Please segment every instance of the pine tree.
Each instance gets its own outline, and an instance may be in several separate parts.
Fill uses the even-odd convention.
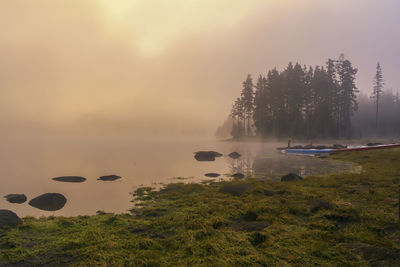
[[[312,67],[306,68],[308,67],[304,66],[303,70],[305,74],[305,86],[304,97],[305,129],[305,137],[308,138],[312,138],[314,135],[314,127],[315,107],[315,90],[312,85],[313,80],[314,76],[314,71]]]
[[[273,70],[268,72],[267,79],[267,87],[270,94],[270,102],[272,133],[273,136],[278,137],[287,134],[288,122],[287,118],[286,103],[287,102],[286,97],[287,95],[286,90],[283,85],[283,79],[281,75],[275,67]]]
[[[329,104],[331,112],[332,121],[331,132],[331,137],[339,137],[340,115],[341,111],[340,110],[340,100],[339,102],[340,96],[340,87],[337,78],[337,73],[336,64],[337,60],[328,59],[326,65],[326,69],[328,77],[328,85],[329,83],[328,92],[330,99]]]
[[[231,134],[235,139],[242,137],[244,134],[244,129],[243,125],[244,117],[244,112],[243,103],[241,98],[237,98],[232,108],[230,116],[231,116],[233,120],[233,124]]]
[[[261,75],[260,75],[255,86],[256,90],[254,98],[254,109],[253,116],[254,124],[256,128],[257,134],[265,137],[270,132],[272,127],[271,122],[272,122],[270,102],[270,93],[268,89],[267,83],[267,79]]]
[[[375,118],[375,124],[376,132],[378,132],[378,127],[379,109],[380,99],[382,95],[383,91],[384,83],[382,72],[382,69],[379,62],[378,61],[376,69],[376,73],[374,77],[374,84],[373,91],[371,96],[374,100],[375,105],[376,109]]]
[[[353,68],[351,63],[349,60],[345,59],[343,55],[341,55],[338,61],[336,66],[339,80],[339,93],[338,97],[339,111],[339,137],[343,137],[350,138],[352,134],[351,119],[353,112],[357,110],[357,93],[359,92],[355,84],[355,76],[358,71],[356,68]]]
[[[246,129],[245,133],[248,137],[251,133],[250,121],[252,117],[254,108],[254,95],[252,78],[250,74],[249,73],[246,79],[243,83],[243,88],[241,94],[241,99],[243,106],[244,116],[247,123],[246,128]]]

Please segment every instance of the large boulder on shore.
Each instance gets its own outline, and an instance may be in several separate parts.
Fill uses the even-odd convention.
[[[22,194],[9,194],[3,197],[9,202],[12,203],[21,204],[27,201],[27,199],[26,195]]]
[[[281,177],[281,182],[285,182],[298,181],[303,181],[304,179],[300,176],[296,174],[292,173],[290,173]]]
[[[86,181],[86,178],[79,176],[60,176],[62,177],[58,177],[52,178],[52,180],[62,182],[63,182],[80,183]]]
[[[67,200],[64,195],[57,193],[47,193],[39,196],[33,199],[29,202],[29,205],[36,208],[47,211],[55,211],[59,210],[63,208],[67,201]]]
[[[222,155],[221,153],[214,151],[197,151],[199,152],[195,152],[195,154],[194,158],[198,161],[215,161],[216,156],[217,157],[221,157]]]
[[[4,209],[0,209],[0,228],[1,228],[5,226],[15,226],[22,223],[22,221],[17,215],[17,214],[9,210]]]
[[[114,181],[122,178],[121,177],[121,176],[116,175],[112,174],[113,175],[107,175],[99,177],[97,180],[106,181]]]

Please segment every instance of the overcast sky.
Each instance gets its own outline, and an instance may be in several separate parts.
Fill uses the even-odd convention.
[[[188,135],[213,133],[229,112],[232,102],[241,91],[241,83],[249,72],[256,77],[274,67],[283,68],[291,61],[309,65],[324,64],[328,58],[337,58],[341,52],[358,68],[357,83],[360,90],[369,94],[377,61],[381,62],[387,89],[398,90],[400,86],[400,26],[400,1],[396,0],[169,0],[68,0],[63,1],[45,0],[1,0],[0,5],[0,122],[4,129],[19,131],[35,130],[107,132],[137,134],[172,135],[181,134]]]

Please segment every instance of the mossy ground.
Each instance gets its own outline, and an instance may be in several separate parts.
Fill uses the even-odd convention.
[[[244,181],[218,182],[206,185],[194,184],[172,184],[158,192],[145,188],[139,189],[134,196],[139,201],[130,214],[104,214],[95,216],[32,218],[24,218],[22,225],[12,228],[0,229],[0,265],[15,265],[138,266],[238,266],[367,266],[371,265],[396,266],[400,261],[400,227],[398,223],[398,200],[400,177],[400,148],[387,150],[343,153],[330,156],[335,159],[355,162],[363,166],[363,172],[359,174],[338,174],[310,177],[298,182],[268,182],[251,179]],[[316,200],[322,200],[332,204],[319,207]],[[241,195],[236,194],[241,187],[246,189]]]

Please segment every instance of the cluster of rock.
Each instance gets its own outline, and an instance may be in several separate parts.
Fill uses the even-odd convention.
[[[46,193],[36,197],[32,199],[28,202],[29,205],[35,208],[46,211],[55,211],[59,210],[63,208],[67,202],[67,200],[65,196],[59,193]],[[0,212],[0,228],[7,226],[15,226],[23,222],[13,211],[2,209]],[[52,180],[60,182],[79,183],[85,182],[87,180],[85,177],[77,176],[62,176],[58,177],[52,178]],[[27,198],[25,194],[9,194],[3,197],[10,203],[17,204],[21,204],[26,202]],[[120,176],[116,175],[107,175],[99,177],[97,180],[106,181],[114,181],[122,178]]]
[[[199,152],[195,152],[194,158],[198,161],[215,161],[215,158],[221,157],[224,155],[220,153],[215,151],[197,151]],[[237,152],[233,152],[227,155],[233,159],[236,159],[242,156]]]
[[[215,161],[216,158],[221,157],[224,155],[220,153],[215,151],[197,151],[199,152],[195,152],[194,158],[198,161]],[[227,155],[233,159],[237,159],[241,157],[241,154],[237,152],[233,152]],[[220,176],[220,174],[216,173],[206,173],[205,175],[206,177],[215,178]],[[231,176],[238,179],[242,179],[246,176],[245,175],[241,173],[236,173]]]
[[[46,193],[34,198],[28,202],[29,205],[36,208],[43,210],[50,211],[55,211],[60,209],[64,207],[67,201],[64,195],[57,193]],[[25,194],[9,194],[3,197],[9,202],[15,204],[21,204],[26,202],[27,198]]]

